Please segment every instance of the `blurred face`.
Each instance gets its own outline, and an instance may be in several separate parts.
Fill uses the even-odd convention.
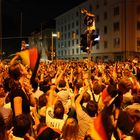
[[[22,75],[27,76],[28,74],[28,72],[24,65],[20,64],[20,70],[22,74]]]
[[[3,88],[4,87],[0,87],[0,98],[6,97],[5,96],[6,94]]]

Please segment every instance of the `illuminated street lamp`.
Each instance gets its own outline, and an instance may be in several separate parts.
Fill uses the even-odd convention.
[[[54,37],[60,38],[60,32],[54,33],[52,31],[52,48],[51,59],[53,62],[54,52],[54,48],[53,41]]]

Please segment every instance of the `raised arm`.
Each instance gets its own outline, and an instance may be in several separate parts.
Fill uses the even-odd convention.
[[[83,95],[87,90],[87,87],[84,87],[84,89],[77,98],[75,102],[75,105],[76,109],[82,109],[80,102],[81,102]]]
[[[65,70],[66,70],[68,65],[66,65],[64,69],[64,70],[61,71],[59,75],[56,79],[55,81],[55,85],[59,85],[58,84],[62,77],[65,72]]]

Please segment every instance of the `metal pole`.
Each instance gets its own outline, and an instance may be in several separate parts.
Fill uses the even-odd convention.
[[[20,14],[20,36],[22,39],[22,11]]]
[[[53,48],[53,31],[52,34],[52,62],[53,60],[53,53],[54,55]]]
[[[94,41],[90,40],[90,42],[88,54],[88,78],[89,82],[91,78],[91,60],[92,46],[92,42]]]
[[[127,43],[126,38],[127,33],[126,35],[127,30],[126,23],[126,0],[124,0],[124,18],[125,22],[124,20],[125,26],[125,36],[124,34],[125,38],[125,42],[124,46],[125,44],[124,57],[124,61],[126,61],[127,57],[127,46],[126,41]]]
[[[2,58],[2,40],[3,42],[2,38],[3,40],[2,35],[2,0],[0,0],[0,51],[1,55],[0,53],[0,58]]]

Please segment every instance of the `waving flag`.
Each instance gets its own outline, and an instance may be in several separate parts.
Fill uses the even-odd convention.
[[[37,47],[32,47],[32,48],[21,51],[16,53],[17,54],[15,55],[20,57],[23,64],[29,66],[31,68],[32,72],[31,83],[34,90],[36,90],[37,86],[37,84],[35,80],[36,75],[40,60],[41,53],[41,49],[40,51]]]
[[[99,114],[98,115],[95,119],[94,122],[93,126],[94,124],[94,132],[95,130],[98,135],[99,135],[100,139],[104,140],[108,140],[106,131],[104,125],[103,121],[103,117],[101,113]]]
[[[19,56],[20,56],[21,59],[23,64],[29,66],[31,68],[32,72],[34,71],[36,66],[38,63],[40,59],[40,52],[38,48],[34,47],[23,51],[21,51],[15,54]]]

